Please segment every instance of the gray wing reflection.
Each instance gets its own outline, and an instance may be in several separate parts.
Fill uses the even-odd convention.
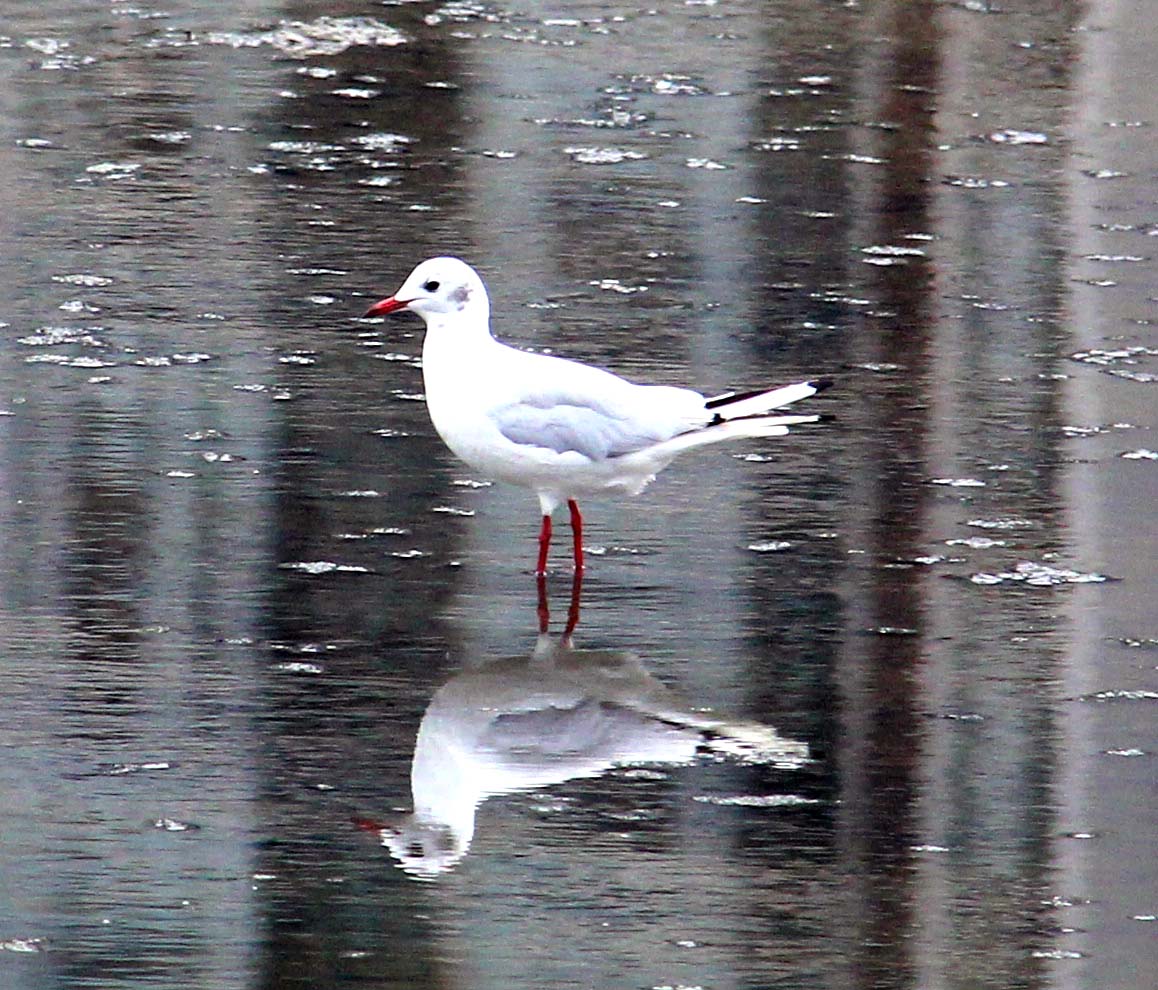
[[[468,851],[474,834],[476,808],[490,796],[542,788],[571,779],[597,776],[613,768],[631,764],[685,764],[706,750],[746,761],[793,769],[808,761],[808,744],[782,737],[769,725],[723,718],[695,710],[647,672],[637,656],[628,652],[574,649],[568,641],[541,635],[532,656],[499,660],[460,672],[435,694],[420,724],[412,766],[413,813],[376,830],[403,870],[418,878],[432,879],[454,867]]]

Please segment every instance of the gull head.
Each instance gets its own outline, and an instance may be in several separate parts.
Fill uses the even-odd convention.
[[[370,317],[406,310],[416,313],[428,324],[459,319],[478,321],[485,327],[489,316],[489,303],[485,287],[480,277],[468,264],[455,257],[436,257],[422,262],[414,269],[394,295],[377,302],[364,315]]]
[[[466,813],[461,823],[456,824],[440,821],[436,818],[417,813],[391,816],[391,820],[355,819],[355,823],[360,829],[376,833],[383,847],[388,848],[402,870],[419,880],[432,880],[453,869],[469,850],[474,831],[474,804],[463,809]]]

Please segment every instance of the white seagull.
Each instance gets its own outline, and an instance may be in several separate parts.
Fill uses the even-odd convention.
[[[582,522],[577,499],[611,493],[638,494],[678,453],[733,438],[781,436],[792,426],[819,421],[819,415],[780,415],[777,411],[832,384],[824,379],[764,390],[707,397],[689,388],[635,384],[607,371],[562,358],[523,351],[501,343],[490,334],[488,296],[481,278],[468,264],[454,257],[436,257],[419,263],[395,294],[370,306],[366,318],[406,310],[418,314],[426,324],[422,361],[426,402],[435,428],[448,447],[468,465],[498,480],[530,488],[537,494],[542,512],[536,575],[545,575],[554,509],[566,501],[570,511],[576,572],[583,569]]]

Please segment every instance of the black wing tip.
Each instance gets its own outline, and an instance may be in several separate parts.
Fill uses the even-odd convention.
[[[737,402],[764,394],[773,389],[759,389],[741,393],[733,391],[720,394],[705,401],[705,409],[712,409]]]
[[[776,386],[769,388],[759,389],[743,392],[727,392],[713,397],[705,401],[705,408],[710,410],[758,397],[788,386]],[[835,380],[828,378],[813,379],[803,383],[813,389],[816,394],[835,386]]]

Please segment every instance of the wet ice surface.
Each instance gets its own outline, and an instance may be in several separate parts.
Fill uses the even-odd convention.
[[[57,1],[7,10],[0,31],[4,224],[0,225],[0,616],[5,634],[0,911],[0,985],[21,988],[409,986],[548,987],[1149,986],[1154,919],[1155,456],[1153,133],[1152,18],[1061,6],[940,4],[918,19],[884,5],[712,3],[556,10],[476,3],[79,5]],[[534,499],[472,475],[443,450],[425,415],[416,322],[358,319],[423,256],[461,252],[488,278],[499,330],[511,342],[713,392],[825,374],[838,382],[816,405],[834,418],[783,440],[721,449],[673,465],[640,500],[586,505],[590,562],[574,644],[559,645],[570,593],[562,519],[549,580],[551,636],[538,637]]]

